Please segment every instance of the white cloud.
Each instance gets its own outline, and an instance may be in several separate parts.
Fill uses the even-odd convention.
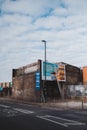
[[[60,7],[55,9],[54,10],[52,13],[54,15],[62,17],[64,16],[65,18],[68,14],[69,16],[67,8],[64,8]]]
[[[3,12],[12,13],[17,13],[24,14],[36,17],[37,16],[44,15],[47,11],[48,13],[49,8],[57,6],[56,5],[57,2],[58,4],[57,0],[56,0],[53,2],[49,0],[42,0],[44,1],[38,0],[33,1],[31,0],[25,0],[27,1],[23,0],[15,1],[16,2],[7,0],[6,1],[3,5],[2,7],[3,11]]]
[[[79,1],[81,0],[72,0],[74,1],[70,0],[65,1],[67,0],[63,0],[63,1],[66,5],[71,16],[73,14],[74,15],[78,15],[79,14],[83,15],[86,14],[87,8],[87,0]]]
[[[20,67],[21,66],[37,61],[37,59],[44,59],[44,44],[40,41],[43,40],[43,39],[47,41],[47,60],[53,62],[59,62],[61,61],[81,67],[85,65],[87,65],[86,55],[87,51],[87,20],[86,16],[87,10],[86,4],[87,6],[87,0],[79,1],[81,0],[54,0],[56,1],[50,0],[15,0],[17,1],[9,0],[1,0],[0,3],[0,54],[0,72],[2,75],[0,78],[0,82],[3,81],[7,81],[11,80],[12,68]]]

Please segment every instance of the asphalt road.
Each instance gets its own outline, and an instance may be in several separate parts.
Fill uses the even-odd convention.
[[[0,130],[20,130],[36,130],[34,129],[41,130],[46,130],[44,129],[51,130],[69,130],[67,129],[76,130],[83,130],[81,129],[87,130],[87,111],[85,110],[86,111],[72,109],[68,110],[60,109],[49,108],[41,107],[33,105],[26,104],[13,102],[9,101],[6,101],[0,100]]]

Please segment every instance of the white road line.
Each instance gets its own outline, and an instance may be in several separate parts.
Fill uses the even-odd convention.
[[[39,118],[52,122],[58,124],[62,126],[68,127],[70,125],[85,125],[87,124],[76,121],[63,118],[59,117],[57,117],[49,115],[44,115],[46,116],[36,116]],[[59,119],[57,120],[55,122],[55,119]]]
[[[75,123],[65,123],[63,124],[70,125],[85,125],[87,124],[83,123],[78,122],[80,123],[77,122]]]
[[[33,111],[31,111],[18,108],[14,108],[14,110],[27,114],[31,114],[35,112]]]
[[[67,126],[69,125],[62,123],[49,119],[45,118],[47,117],[41,116],[36,116],[39,118],[52,122],[56,124],[58,124],[65,127],[69,127]]]
[[[80,123],[77,121],[71,120],[64,118],[58,117],[47,115],[45,116],[48,117],[52,117],[56,119],[58,119],[69,122],[76,123]]]
[[[10,106],[0,104],[1,107],[9,108]]]

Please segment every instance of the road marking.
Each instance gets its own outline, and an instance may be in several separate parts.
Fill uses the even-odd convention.
[[[18,115],[18,112],[14,110],[9,110],[7,113],[7,117],[12,117]]]
[[[1,107],[9,108],[10,106],[0,104]]]
[[[69,125],[61,123],[50,119],[48,119],[44,116],[36,116],[39,118],[52,122],[56,124],[58,124],[65,127],[69,127],[67,126]]]
[[[26,110],[18,108],[14,108],[14,110],[27,114],[31,114],[35,112],[27,110]]]
[[[77,122],[75,123],[65,123],[63,124],[70,125],[87,125],[85,123]]]
[[[73,122],[73,123],[77,121],[66,119],[67,118],[58,117],[47,115],[45,116],[50,117],[52,117],[56,119],[59,119],[64,121]]]
[[[56,124],[58,124],[62,126],[67,127],[70,125],[87,125],[85,123],[77,122],[79,121],[70,120],[65,118],[57,117],[49,115],[44,115],[46,116],[37,116],[37,117],[42,119],[47,120]]]

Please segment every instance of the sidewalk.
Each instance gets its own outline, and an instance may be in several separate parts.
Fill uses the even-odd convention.
[[[54,102],[56,101],[52,102],[40,103],[35,102],[31,102],[19,100],[17,100],[9,98],[0,98],[0,100],[11,101],[21,103],[30,104],[28,105],[33,105],[41,107],[47,107],[59,109],[59,108],[66,109],[71,109],[69,108],[76,109],[83,109],[87,110],[87,102],[77,101],[73,100],[69,101],[68,100],[62,101],[63,100],[58,101]]]

